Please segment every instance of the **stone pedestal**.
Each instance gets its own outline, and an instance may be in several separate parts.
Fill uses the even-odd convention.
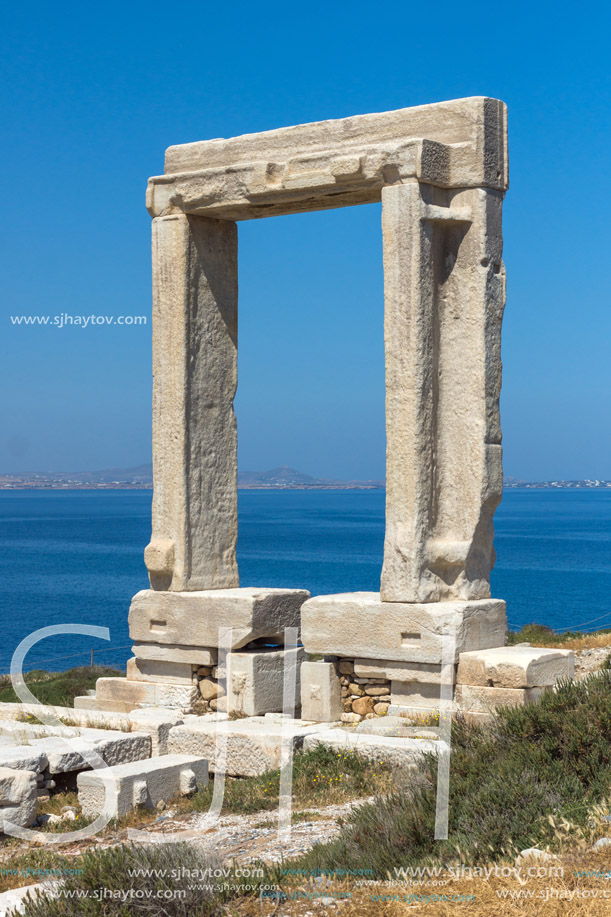
[[[301,605],[310,596],[306,590],[253,588],[213,589],[185,592],[160,592],[153,590],[144,590],[136,594],[132,602],[129,615],[130,637],[139,644],[176,647],[218,648],[221,630],[232,627],[231,649],[238,649],[256,640],[266,639],[274,643],[283,643],[285,627],[299,627]]]
[[[506,611],[504,601],[492,599],[464,602],[417,603],[382,602],[378,593],[362,592],[313,597],[302,606],[302,639],[306,652],[328,654],[351,658],[366,657],[377,661],[408,662],[440,665],[442,661],[444,635],[455,635],[455,663],[462,652],[504,645],[506,626]]]

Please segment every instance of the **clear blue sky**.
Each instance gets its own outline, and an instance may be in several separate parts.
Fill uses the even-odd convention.
[[[1,20],[3,193],[0,361],[5,382],[0,440],[0,470],[87,470],[150,461],[150,326],[73,329],[16,327],[8,317],[23,314],[150,315],[150,219],[143,204],[147,176],[162,173],[164,149],[172,144],[474,95],[501,97],[509,106],[511,186],[505,204],[505,258],[509,276],[503,343],[504,379],[502,406],[506,474],[529,479],[611,477],[609,240],[609,11],[603,2],[567,7],[557,3],[307,3],[109,3],[4,4]],[[381,231],[379,205],[240,223],[240,378],[237,402],[242,470],[289,464],[316,475],[366,478],[384,475]]]

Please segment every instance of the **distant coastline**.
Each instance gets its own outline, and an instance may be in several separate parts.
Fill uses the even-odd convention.
[[[152,464],[146,464],[126,469],[111,469],[94,472],[28,472],[0,474],[0,490],[117,490],[138,489],[147,490],[152,488]],[[385,490],[385,480],[343,480],[312,477],[289,466],[281,466],[264,472],[254,472],[246,471],[238,473],[238,490],[274,491],[281,490],[334,490],[356,490],[379,491]],[[504,489],[611,489],[611,480],[558,480],[531,482],[509,477],[504,480]]]

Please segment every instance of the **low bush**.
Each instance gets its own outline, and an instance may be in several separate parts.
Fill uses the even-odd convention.
[[[149,917],[214,917],[225,913],[224,902],[236,892],[224,889],[223,884],[241,886],[241,894],[258,894],[262,878],[241,876],[234,878],[230,869],[221,877],[215,877],[210,872],[221,868],[220,857],[183,842],[179,843],[155,843],[147,846],[124,845],[103,849],[91,848],[70,864],[81,871],[65,877],[55,899],[32,892],[26,899],[23,912],[24,917],[128,917],[135,914],[145,914]]]
[[[472,727],[459,720],[453,726],[451,757],[449,839],[434,840],[436,793],[436,759],[432,755],[425,758],[426,783],[392,794],[354,811],[336,840],[316,846],[292,866],[314,869],[372,869],[375,876],[384,877],[396,867],[438,862],[460,861],[476,864],[514,856],[516,851],[533,846],[555,845],[561,820],[575,832],[587,831],[589,813],[609,797],[611,784],[611,671],[606,670],[583,681],[562,683],[555,692],[547,692],[538,703],[523,707],[503,708],[489,727]]]

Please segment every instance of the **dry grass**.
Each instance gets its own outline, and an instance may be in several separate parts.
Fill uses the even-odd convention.
[[[509,645],[514,645],[521,642],[528,642],[533,646],[574,650],[581,650],[605,647],[611,648],[611,630],[607,629],[586,633],[580,633],[568,631],[563,633],[556,633],[543,625],[531,624],[524,627],[519,631],[509,633]]]
[[[462,907],[470,917],[504,917],[508,915],[527,915],[531,917],[556,917],[560,914],[568,914],[572,917],[607,917],[611,911],[611,847],[598,851],[572,850],[549,864],[560,874],[529,878],[520,876],[480,878],[447,878],[414,880],[414,884],[392,885],[383,881],[359,886],[355,880],[308,880],[284,886],[285,893],[304,896],[297,900],[284,900],[281,905],[252,898],[234,903],[234,913],[243,917],[278,914],[294,916],[312,914],[313,896],[333,897],[337,904],[332,909],[317,905],[315,913],[331,912],[342,917],[401,917],[427,915],[438,917],[455,917]],[[599,873],[589,877],[577,875],[580,870]],[[531,861],[535,869],[542,864]],[[438,900],[445,895],[449,900]]]
[[[603,633],[579,635],[559,641],[550,640],[540,643],[531,640],[533,646],[543,646],[551,648],[556,648],[574,650],[581,650],[605,647],[609,647],[611,652],[611,632],[601,632]]]

